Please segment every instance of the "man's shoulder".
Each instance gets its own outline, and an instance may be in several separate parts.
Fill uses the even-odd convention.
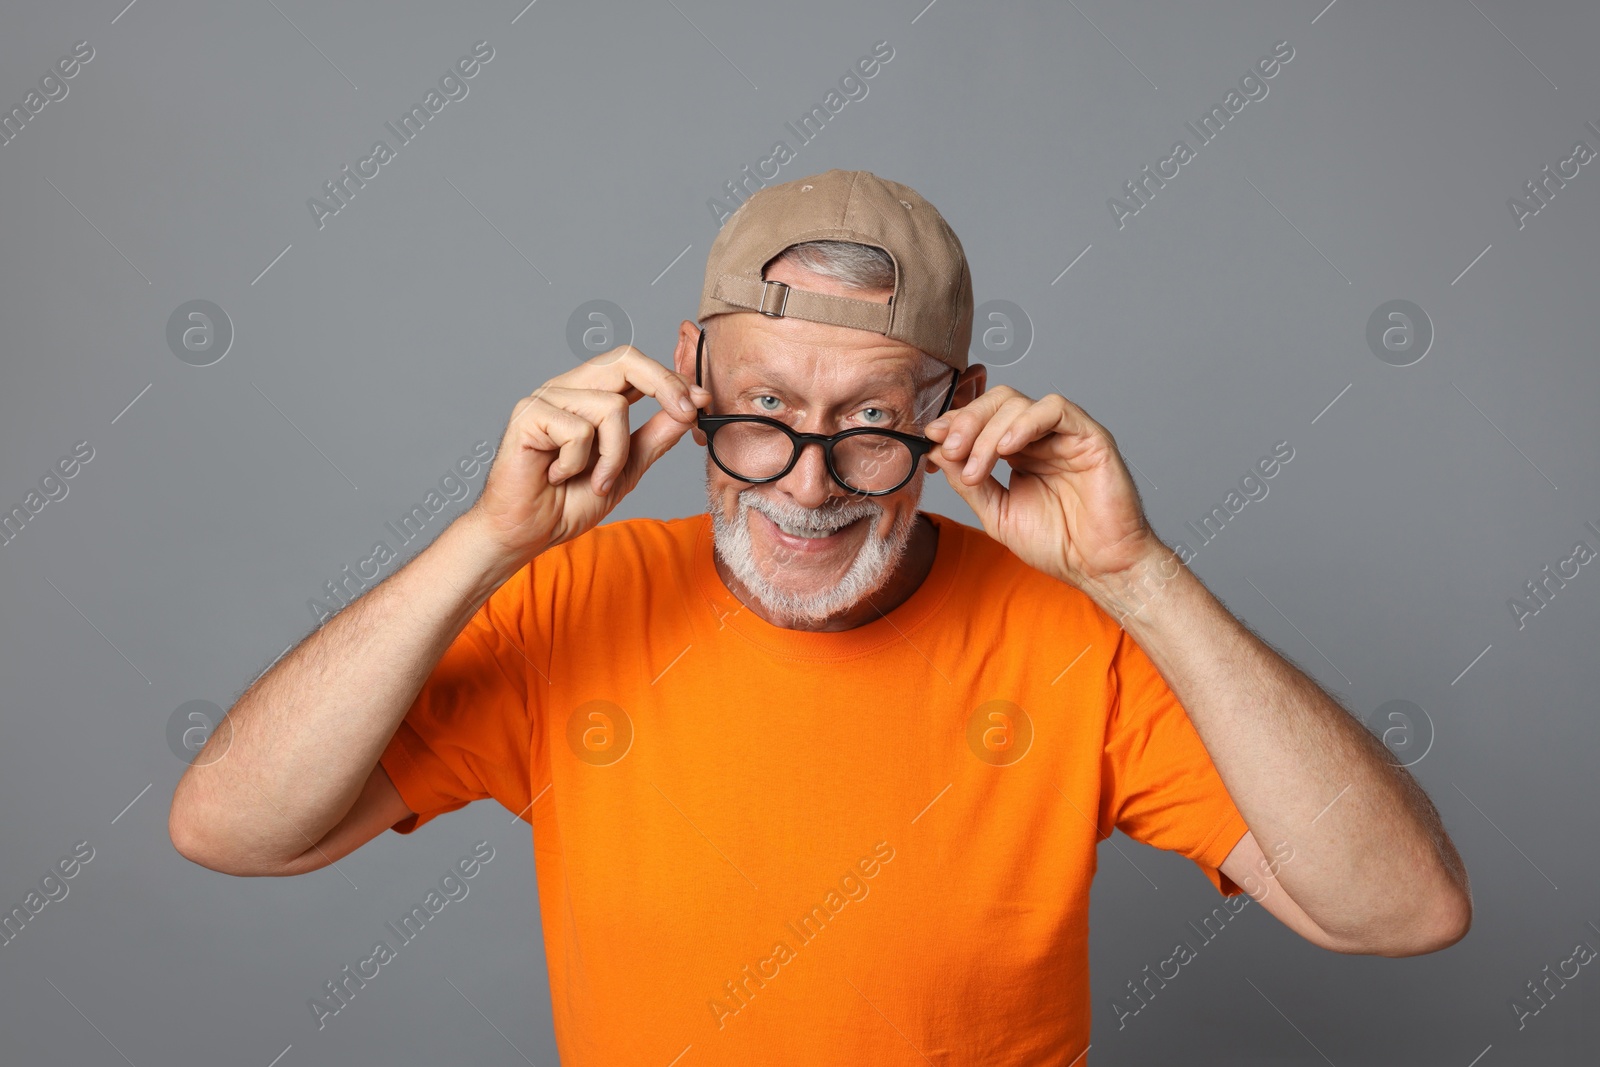
[[[693,545],[703,525],[710,518],[706,512],[677,518],[637,517],[601,523],[574,540],[572,544],[587,539],[595,549],[615,551],[625,546],[634,546],[649,551],[676,546]]]
[[[957,540],[960,563],[960,583],[966,596],[979,602],[1002,602],[1012,609],[1032,607],[1050,617],[1065,610],[1100,616],[1102,621],[1115,628],[1115,623],[1081,590],[1031,566],[979,526],[962,522],[938,513],[925,511],[939,526],[941,538],[952,534]]]
[[[661,576],[655,568],[690,559],[703,527],[710,520],[706,512],[679,518],[636,517],[598,524],[582,534],[543,553],[535,559],[578,573],[583,572],[613,575],[636,585],[648,579]]]
[[[962,522],[937,512],[924,511],[938,526],[942,542],[947,535],[953,537],[966,579],[997,582],[1008,584],[1018,583],[1045,589],[1055,586],[1071,588],[1025,563],[1001,542],[991,536],[980,526]]]

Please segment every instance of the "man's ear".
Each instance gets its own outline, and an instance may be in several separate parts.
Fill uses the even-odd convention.
[[[694,363],[700,329],[696,323],[688,319],[681,321],[676,341],[673,358],[674,370],[692,382],[695,370]]]
[[[982,364],[970,364],[957,380],[957,386],[951,404],[951,409],[959,408],[973,401],[986,390],[987,368]]]
[[[692,320],[683,320],[680,325],[673,357],[674,370],[692,383],[695,375],[695,357],[699,342],[700,327]],[[691,428],[691,433],[697,445],[705,446],[706,442],[705,434],[697,428]]]
[[[982,364],[970,364],[958,378],[949,409],[946,414],[970,403],[986,390],[986,366]],[[939,470],[932,460],[925,458],[923,462],[927,473],[932,474]]]

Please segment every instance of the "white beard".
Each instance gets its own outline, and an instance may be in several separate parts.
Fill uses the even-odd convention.
[[[739,492],[737,517],[731,521],[725,517],[721,502],[708,484],[716,553],[777,624],[790,627],[795,623],[819,623],[844,612],[883,586],[903,559],[918,516],[914,508],[897,521],[887,537],[877,533],[876,524],[884,509],[870,498],[858,498],[825,509],[811,509],[772,501],[757,494],[756,486]],[[750,510],[759,510],[769,518],[789,525],[831,530],[863,517],[869,526],[866,539],[845,575],[833,588],[817,591],[796,591],[770,581],[769,574],[783,576],[784,567],[769,562],[766,571],[755,561],[750,530]]]

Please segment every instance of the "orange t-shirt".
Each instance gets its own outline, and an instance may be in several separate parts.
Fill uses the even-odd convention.
[[[772,626],[741,605],[715,572],[710,516],[608,523],[537,557],[491,596],[446,651],[380,759],[414,815],[393,827],[401,834],[475,799],[493,798],[531,824],[557,1043],[564,1065],[906,1063],[977,1064],[1076,1064],[1089,1042],[1088,913],[1097,842],[1113,830],[1192,859],[1224,896],[1243,891],[1217,869],[1247,829],[1185,712],[1145,653],[1083,592],[1031,568],[979,529],[924,511],[939,529],[936,562],[913,596],[885,616],[845,632],[805,632]]]

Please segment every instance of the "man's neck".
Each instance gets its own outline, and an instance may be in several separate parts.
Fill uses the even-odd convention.
[[[724,585],[753,614],[772,625],[792,629],[819,632],[834,632],[856,628],[886,615],[911,597],[931,572],[937,553],[939,534],[933,522],[923,512],[918,512],[904,555],[892,574],[882,587],[839,614],[819,621],[803,620],[781,620],[771,615],[743,584],[736,579],[719,555],[713,550],[715,568]]]

